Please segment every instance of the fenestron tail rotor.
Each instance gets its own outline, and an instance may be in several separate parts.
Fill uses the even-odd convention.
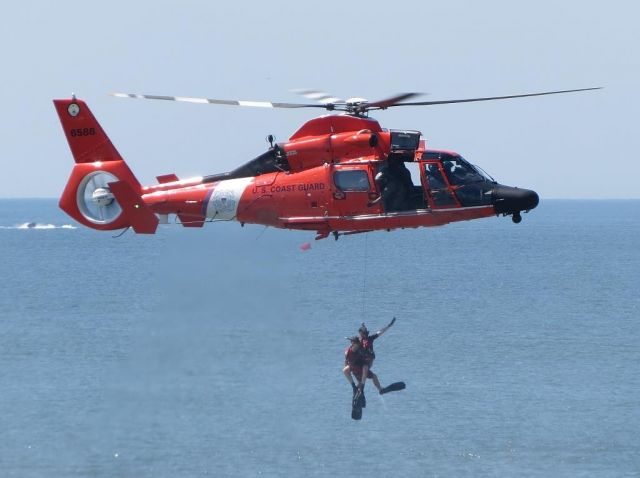
[[[601,89],[603,87],[589,87],[591,88],[572,89],[499,96],[415,102],[405,101],[421,94],[419,93],[401,93],[382,100],[370,101],[364,98],[351,98],[344,100],[322,91],[310,89],[293,91],[318,103],[290,103],[263,101],[237,100],[228,100],[192,97],[133,94],[125,93],[109,93],[113,96],[125,98],[130,98],[173,101],[204,104],[212,104],[236,106],[271,108],[320,108],[332,111],[341,111],[354,116],[366,116],[369,111],[382,110],[399,106],[429,106],[462,103],[501,100],[589,91]]]
[[[85,176],[79,184],[77,190],[77,200],[78,208],[83,216],[89,221],[95,224],[109,224],[116,220],[120,215],[122,210],[115,198],[109,187],[109,183],[118,181],[117,177],[105,171],[96,171]]]

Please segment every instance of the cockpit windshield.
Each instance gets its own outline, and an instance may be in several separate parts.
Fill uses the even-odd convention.
[[[481,174],[482,174],[486,181],[494,183],[496,183],[496,180],[489,174],[483,169],[479,166],[477,165],[473,165],[474,168]]]
[[[491,181],[485,174],[483,174],[477,169],[460,156],[454,156],[448,155],[442,158],[442,165],[451,185],[460,185],[480,182]]]
[[[466,207],[484,206],[492,203],[492,192],[497,182],[480,168],[471,164],[458,154],[434,150],[424,151],[422,158],[425,166],[425,174],[428,185],[428,192],[435,207],[448,207],[457,200],[461,206]],[[448,180],[446,184],[444,178],[445,174]]]

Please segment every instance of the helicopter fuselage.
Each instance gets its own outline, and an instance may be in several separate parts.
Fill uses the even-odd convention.
[[[170,214],[179,209],[182,217],[191,216],[197,225],[207,220],[236,220],[242,223],[262,224],[274,227],[317,231],[320,238],[331,232],[357,232],[442,225],[456,221],[476,219],[501,214],[517,214],[534,208],[539,200],[533,191],[511,188],[519,199],[503,206],[505,186],[501,186],[453,152],[426,149],[419,131],[384,131],[374,119],[346,116],[326,116],[309,121],[286,143],[273,146],[269,151],[234,172],[194,179],[191,184],[175,182],[145,188],[144,200],[158,214]],[[198,200],[186,209],[186,196],[198,195]]]

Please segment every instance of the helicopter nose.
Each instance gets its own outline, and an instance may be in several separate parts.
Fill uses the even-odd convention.
[[[494,188],[492,196],[494,208],[497,214],[516,214],[522,211],[527,211],[535,208],[539,202],[539,196],[535,191],[502,185],[498,185]]]

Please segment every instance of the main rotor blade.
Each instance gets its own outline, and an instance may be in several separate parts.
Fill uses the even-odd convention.
[[[402,93],[389,98],[372,102],[367,104],[367,108],[374,108],[383,109],[400,104],[407,104],[405,103],[400,103],[400,102],[413,97],[422,95],[420,93]]]
[[[602,89],[602,87],[593,87],[591,88],[575,89],[544,92],[515,95],[504,96],[486,97],[448,100],[434,101],[417,102],[397,103],[388,106],[425,106],[447,104],[462,103],[486,101],[509,99],[518,98],[539,96],[577,92]]]
[[[318,104],[284,103],[280,103],[260,101],[236,100],[227,100],[204,98],[191,97],[173,96],[149,95],[121,93],[109,93],[112,97],[144,99],[173,101],[204,104],[213,104],[252,107],[273,108],[315,108],[330,109],[332,105]]]
[[[324,105],[329,103],[334,104],[343,104],[346,102],[344,100],[328,93],[320,90],[312,89],[295,89],[290,91],[315,101]]]

